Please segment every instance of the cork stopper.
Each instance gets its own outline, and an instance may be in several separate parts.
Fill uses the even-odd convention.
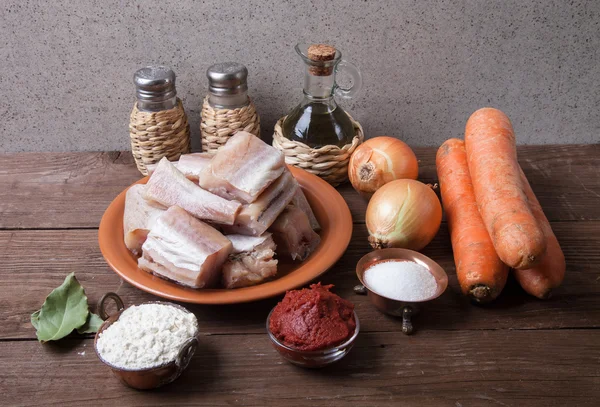
[[[314,44],[308,47],[308,58],[313,61],[319,62],[320,61],[330,61],[334,60],[336,53],[336,49],[332,46],[324,44]],[[310,66],[309,71],[312,75],[319,76],[327,76],[332,74],[333,70],[333,66]]]

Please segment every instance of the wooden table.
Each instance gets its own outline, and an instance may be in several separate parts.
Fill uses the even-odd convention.
[[[564,249],[568,267],[564,283],[551,300],[541,301],[526,295],[512,279],[493,306],[476,307],[459,295],[446,223],[424,253],[440,263],[450,275],[450,288],[415,319],[416,333],[410,337],[402,334],[400,321],[378,313],[365,297],[354,295],[356,261],[370,250],[364,223],[365,204],[348,185],[338,188],[350,207],[354,221],[354,234],[345,256],[320,280],[335,284],[337,293],[354,302],[363,327],[354,348],[340,363],[321,370],[302,370],[282,361],[271,347],[263,326],[268,312],[280,298],[238,306],[187,306],[199,319],[202,334],[200,346],[187,371],[178,381],[158,391],[140,392],[122,386],[94,354],[92,336],[73,336],[55,343],[39,344],[30,322],[30,314],[40,307],[46,295],[74,271],[93,305],[107,291],[117,292],[129,305],[157,299],[125,283],[105,264],[98,247],[97,229],[101,215],[113,198],[139,177],[129,153],[29,153],[0,155],[0,373],[0,405],[9,405],[229,405],[262,406],[266,405],[423,406],[531,405],[548,406],[598,405],[600,386],[600,145],[582,146],[529,146],[519,148],[520,161]],[[416,148],[422,181],[435,181],[434,148]]]

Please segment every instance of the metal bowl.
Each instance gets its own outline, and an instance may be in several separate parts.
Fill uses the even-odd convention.
[[[98,311],[100,316],[105,320],[96,334],[94,342],[94,348],[99,359],[105,364],[110,367],[114,375],[129,387],[144,390],[156,388],[172,382],[180,376],[182,372],[186,369],[198,345],[198,328],[193,336],[187,339],[180,348],[175,360],[154,367],[143,369],[126,369],[115,366],[103,359],[97,348],[97,342],[100,334],[112,324],[116,322],[125,309],[123,302],[117,294],[113,293],[107,293],[102,298],[99,303]],[[118,312],[108,316],[105,306],[108,299],[112,299],[117,304]],[[176,304],[158,301],[151,301],[143,304],[161,304],[171,306],[190,313],[187,309]]]
[[[446,290],[448,282],[447,275],[441,266],[428,257],[418,252],[412,250],[397,248],[387,248],[373,251],[362,257],[357,264],[356,269],[357,276],[362,285],[355,287],[355,292],[359,294],[366,294],[372,303],[381,311],[389,315],[402,317],[402,331],[406,334],[411,334],[414,330],[412,322],[412,317],[418,313],[423,303],[430,301],[438,297]],[[435,294],[428,298],[418,301],[405,301],[388,298],[375,292],[364,283],[364,274],[367,269],[377,263],[390,260],[403,261],[411,261],[423,266],[433,275],[437,283],[437,288]]]

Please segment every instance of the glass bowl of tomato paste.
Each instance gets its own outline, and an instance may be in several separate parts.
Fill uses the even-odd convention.
[[[360,324],[352,303],[330,292],[331,286],[323,286],[319,283],[301,290],[289,291],[281,302],[274,307],[267,318],[266,324],[267,332],[273,346],[284,359],[295,365],[307,368],[320,368],[338,361],[349,353],[360,330]]]

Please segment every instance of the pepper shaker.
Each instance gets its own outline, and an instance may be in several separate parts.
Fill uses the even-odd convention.
[[[202,151],[214,154],[234,134],[238,131],[246,131],[260,138],[260,120],[253,103],[247,93],[248,88],[247,81],[248,70],[244,65],[234,62],[212,64],[207,71],[207,76],[209,84],[209,94],[204,98],[201,121]]]
[[[135,72],[134,77],[137,98],[130,116],[129,128],[132,152],[138,169],[144,176],[148,174],[147,165],[156,163],[163,157],[167,157],[170,161],[177,160],[181,154],[190,153],[190,130],[186,114],[181,101],[176,95],[175,78],[175,73],[167,67],[161,66],[147,66]]]

